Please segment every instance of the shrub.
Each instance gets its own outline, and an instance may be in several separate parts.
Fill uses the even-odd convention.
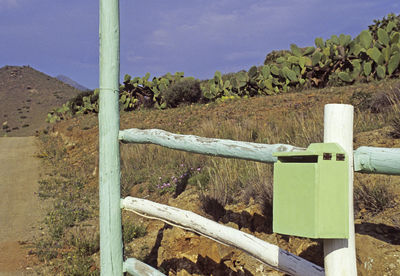
[[[201,94],[200,81],[192,78],[184,78],[180,80],[173,83],[168,87],[163,94],[163,97],[169,107],[176,107],[182,103],[193,103],[198,102],[201,98]]]
[[[145,236],[147,233],[147,231],[145,227],[141,225],[135,225],[132,221],[128,220],[124,220],[122,224],[122,229],[123,239],[124,243],[128,243],[132,242],[135,238],[139,238]]]
[[[69,240],[69,244],[74,247],[75,247],[76,253],[77,253],[82,256],[87,256],[89,257],[98,252],[99,252],[100,248],[100,236],[98,232],[94,233],[87,233],[87,232],[80,229],[79,229],[75,236],[72,232],[70,239]]]
[[[363,183],[358,184],[360,185],[354,187],[354,198],[355,206],[358,210],[365,209],[375,214],[383,211],[386,209],[394,206],[394,196],[388,187],[388,183],[379,182],[369,186]]]
[[[399,102],[400,100],[400,86],[398,85],[387,91],[378,93],[373,96],[371,100],[371,112],[376,113],[380,113],[384,111],[386,109],[393,106]]]
[[[360,111],[365,111],[371,108],[372,94],[364,91],[355,91],[350,98],[350,104]]]
[[[368,92],[362,91],[358,91],[354,92],[350,99],[350,103],[359,110],[362,111],[370,110],[373,113],[381,113],[392,107],[397,104],[400,100],[400,85],[398,84],[387,91],[383,91],[373,94]]]

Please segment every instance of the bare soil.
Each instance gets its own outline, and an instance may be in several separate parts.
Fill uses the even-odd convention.
[[[30,248],[35,239],[40,232],[38,225],[42,218],[44,212],[37,194],[38,185],[40,160],[35,157],[36,147],[36,137],[2,137],[0,140],[0,193],[1,197],[0,206],[0,275],[33,275],[32,267],[36,262]]]

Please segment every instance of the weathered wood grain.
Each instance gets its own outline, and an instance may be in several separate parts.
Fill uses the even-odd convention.
[[[133,143],[155,144],[169,148],[190,152],[215,156],[234,158],[250,160],[268,163],[272,163],[277,161],[277,158],[272,155],[275,152],[297,151],[304,150],[304,148],[283,144],[274,144],[272,145],[248,142],[235,141],[224,139],[206,138],[193,135],[184,135],[171,133],[163,130],[155,129],[149,129],[143,130],[134,128],[134,129],[121,130],[119,133],[119,138],[122,142]]]
[[[268,243],[249,234],[240,231],[205,218],[192,212],[183,210],[143,199],[131,197],[127,197],[121,200],[121,208],[131,211],[148,218],[160,220],[168,224],[182,228],[186,230],[191,231],[209,238],[223,244],[237,248],[245,252],[265,264],[291,275],[306,276],[321,275],[325,275],[324,269],[304,259],[279,248],[278,246]]]
[[[124,271],[129,273],[130,275],[135,276],[164,276],[166,275],[162,273],[156,269],[142,262],[141,262],[134,258],[128,258],[124,263]]]
[[[370,147],[362,146],[357,149],[354,153],[354,167],[355,171],[359,172],[372,173],[376,173],[394,175],[400,175],[400,148],[392,148]]]

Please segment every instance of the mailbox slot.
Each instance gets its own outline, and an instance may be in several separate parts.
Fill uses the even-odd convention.
[[[318,159],[318,156],[316,155],[307,155],[305,156],[284,156],[278,157],[278,160],[283,163],[317,163]]]

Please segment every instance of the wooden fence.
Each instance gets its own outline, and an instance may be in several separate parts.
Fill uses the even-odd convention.
[[[179,135],[156,129],[148,130],[131,129],[120,131],[118,102],[119,96],[119,0],[100,0],[100,95],[99,118],[99,185],[100,207],[100,255],[101,275],[121,275],[125,272],[135,275],[164,275],[155,269],[132,258],[123,261],[123,251],[121,221],[121,208],[134,212],[145,217],[161,220],[169,224],[203,235],[216,241],[242,250],[267,265],[291,275],[356,275],[353,209],[352,195],[349,199],[349,239],[332,239],[324,241],[325,269],[309,262],[282,249],[243,232],[217,223],[190,212],[138,198],[129,197],[120,200],[120,166],[119,141],[134,143],[150,143],[174,149],[210,155],[232,158],[237,158],[270,163],[276,162],[273,152],[305,150],[294,146],[281,144],[272,145],[206,138],[189,135]],[[325,105],[324,142],[335,142],[340,144],[349,156],[349,172],[350,178],[349,195],[353,194],[353,171],[372,173],[400,174],[400,149],[361,147],[354,151],[354,170],[353,166],[352,128],[353,120],[353,107],[346,105]]]

